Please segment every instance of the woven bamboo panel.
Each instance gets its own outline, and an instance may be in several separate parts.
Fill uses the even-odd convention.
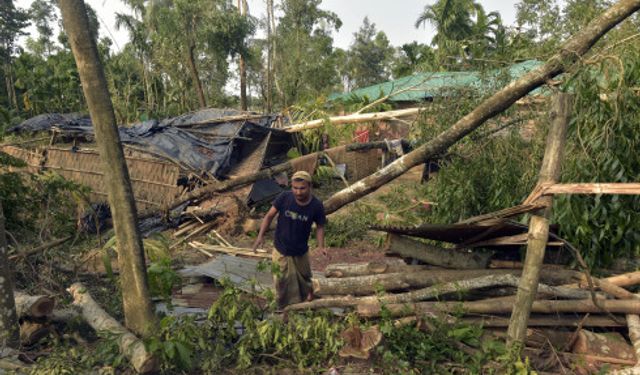
[[[347,152],[345,147],[337,147],[325,151],[335,164],[347,164],[347,178],[349,182],[355,182],[377,171],[380,164],[380,154],[379,150],[375,149],[364,151],[353,151]]]
[[[262,167],[270,137],[269,133],[260,144],[246,158],[232,167],[227,177],[233,178],[241,176],[250,175],[255,173],[259,171]]]
[[[28,165],[24,168],[19,169],[31,173],[36,173],[39,171],[43,158],[42,154],[31,150],[9,145],[5,145],[0,148],[0,150],[7,154],[23,161]]]
[[[158,207],[172,202],[178,193],[177,180],[179,176],[179,169],[176,165],[149,159],[127,157],[126,161],[138,210],[145,210],[149,208]],[[101,161],[97,151],[75,151],[52,148],[48,150],[45,169],[55,171],[66,178],[85,185],[92,189],[93,198],[99,201],[106,201],[106,185],[103,180],[103,175]]]

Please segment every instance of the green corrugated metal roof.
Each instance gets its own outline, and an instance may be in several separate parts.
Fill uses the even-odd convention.
[[[483,73],[476,71],[450,72],[430,72],[420,73],[375,85],[354,90],[348,93],[330,95],[328,100],[347,100],[353,98],[374,100],[394,92],[400,92],[391,96],[388,100],[393,102],[408,101],[421,101],[440,96],[447,96],[453,91],[469,89],[489,89],[497,85],[501,86],[505,83],[504,79],[511,80],[516,79],[544,63],[536,60],[528,60],[511,66],[507,69],[498,69]]]

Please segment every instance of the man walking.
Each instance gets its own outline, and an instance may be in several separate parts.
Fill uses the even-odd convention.
[[[274,280],[278,307],[282,308],[287,305],[313,299],[313,292],[311,282],[311,271],[308,253],[308,241],[311,231],[312,224],[316,222],[316,240],[318,248],[324,249],[324,226],[326,222],[326,218],[322,202],[311,194],[311,176],[306,171],[298,171],[292,175],[291,190],[281,193],[275,200],[263,220],[256,240],[253,247],[254,251],[264,243],[264,235],[277,213],[278,215],[274,241],[275,249],[272,254],[272,262],[278,265],[279,273],[274,276]]]

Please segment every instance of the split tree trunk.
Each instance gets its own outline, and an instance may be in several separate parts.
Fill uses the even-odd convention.
[[[143,247],[136,221],[137,215],[130,181],[117,128],[111,100],[95,43],[89,34],[88,18],[83,0],[60,0],[59,4],[61,11],[65,30],[69,36],[69,40],[75,58],[96,136],[96,140],[103,165],[106,186],[117,240],[120,280],[122,287],[123,303],[126,326],[136,333],[146,337],[152,332],[156,322],[149,294]]]
[[[398,159],[379,171],[357,182],[335,194],[323,203],[327,214],[334,212],[343,206],[370,193],[414,167],[430,158],[443,153],[452,145],[480,126],[488,119],[500,113],[534,89],[544,84],[549,80],[559,74],[566,71],[571,65],[577,61],[608,31],[640,8],[640,0],[621,0],[607,10],[562,45],[559,52],[552,56],[545,64],[523,76],[505,87],[484,101],[471,112],[457,122],[453,126],[422,146]]]
[[[549,232],[549,220],[551,216],[552,204],[552,197],[544,197],[539,200],[547,206],[541,213],[532,215],[529,225],[529,236],[522,275],[511,317],[511,323],[508,330],[508,344],[517,345],[515,349],[520,352],[525,343],[527,326],[531,306],[536,297],[540,272],[543,263]],[[564,151],[572,101],[571,94],[561,93],[554,98],[551,114],[552,119],[541,169],[538,184],[558,183],[560,175],[560,167]]]
[[[7,245],[5,231],[5,219],[2,207],[2,201],[0,201],[0,348],[8,347],[13,348],[18,348],[20,344],[19,328],[14,296],[12,277],[9,266],[7,254]]]
[[[106,331],[112,334],[116,335],[118,344],[122,353],[130,360],[135,370],[139,373],[148,373],[157,371],[159,367],[159,363],[155,357],[145,349],[144,343],[104,311],[95,301],[81,283],[75,283],[67,289],[74,299],[73,304],[80,308],[83,317],[91,327],[97,331]]]
[[[404,236],[393,234],[389,234],[387,238],[386,249],[388,253],[399,255],[404,258],[410,258],[417,259],[429,264],[442,267],[456,269],[484,269],[488,267],[489,261],[493,253],[485,251],[468,251],[461,249],[448,249],[435,246]]]

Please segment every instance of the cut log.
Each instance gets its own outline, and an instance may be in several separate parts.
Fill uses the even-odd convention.
[[[26,317],[44,317],[52,313],[55,306],[55,301],[50,297],[42,295],[32,296],[15,290],[14,294],[17,314],[19,318]]]
[[[354,277],[379,274],[390,273],[407,273],[427,270],[429,266],[419,265],[408,265],[403,259],[397,258],[386,258],[381,260],[364,263],[351,264],[347,263],[341,264],[331,264],[326,267],[325,272],[325,277],[332,278]]]
[[[482,301],[464,302],[424,302],[404,304],[392,304],[384,306],[390,311],[393,316],[403,316],[419,314],[423,312],[440,311],[449,312],[460,309],[466,313],[487,314],[506,314],[511,312],[513,305],[511,301],[503,302],[490,301],[489,303]],[[566,301],[544,300],[533,301],[531,312],[536,313],[554,314],[563,313],[602,313],[603,311],[590,300],[570,300]],[[622,313],[627,314],[640,311],[640,300],[603,300],[598,302],[605,310],[611,313]],[[357,311],[360,316],[367,317],[376,317],[380,315],[380,305],[376,303],[358,305]]]
[[[480,269],[487,268],[492,253],[481,251],[469,251],[461,249],[446,249],[427,244],[423,242],[415,240],[409,237],[395,234],[388,234],[386,245],[386,252],[399,255],[404,258],[410,258],[417,259],[426,263],[447,268],[460,269]]]
[[[345,343],[343,347],[339,352],[339,356],[345,358],[352,357],[362,359],[369,359],[372,350],[382,341],[382,334],[377,326],[374,325],[363,332],[359,326],[353,326],[345,330],[341,335]]]
[[[331,307],[348,307],[371,303],[392,304],[411,302],[426,300],[453,293],[462,293],[473,290],[495,286],[508,286],[517,287],[520,279],[510,274],[502,275],[488,275],[472,279],[458,280],[404,293],[379,296],[370,296],[357,298],[352,296],[340,297],[322,298],[307,302],[300,303],[288,306],[288,310],[292,310],[313,309]],[[590,297],[590,292],[573,288],[559,287],[552,287],[541,283],[538,288],[540,292],[557,298],[586,299]]]
[[[492,275],[503,275],[510,274],[516,276],[520,276],[522,270],[496,269],[456,270],[432,269],[428,270],[408,273],[404,272],[362,276],[356,277],[312,279],[314,292],[318,296],[326,295],[370,295],[380,290],[393,291],[405,289],[426,287],[431,285]],[[552,285],[567,284],[581,276],[579,272],[567,270],[542,270],[541,281]]]
[[[594,355],[604,357],[611,357],[626,360],[635,360],[635,354],[632,346],[628,344],[622,335],[618,332],[597,333],[582,329],[578,333],[577,337],[571,349],[572,353]]]
[[[29,321],[24,321],[20,326],[20,340],[22,345],[25,346],[33,345],[45,337],[51,332],[48,326],[42,323],[33,322]]]
[[[558,52],[552,56],[541,66],[509,84],[485,100],[472,111],[463,117],[438,136],[371,175],[338,192],[324,202],[325,212],[329,214],[350,203],[374,191],[416,166],[437,155],[441,155],[451,146],[480,126],[487,120],[509,108],[513,103],[568,69],[586,53],[605,34],[640,8],[640,0],[621,0],[602,13],[559,47]]]
[[[118,339],[118,344],[122,353],[130,360],[133,367],[138,373],[148,373],[158,371],[159,367],[159,362],[154,356],[145,349],[144,343],[113,318],[106,313],[95,301],[81,283],[74,283],[67,289],[74,299],[73,304],[80,308],[84,319],[88,322],[91,327],[97,331],[106,331],[119,336]]]

